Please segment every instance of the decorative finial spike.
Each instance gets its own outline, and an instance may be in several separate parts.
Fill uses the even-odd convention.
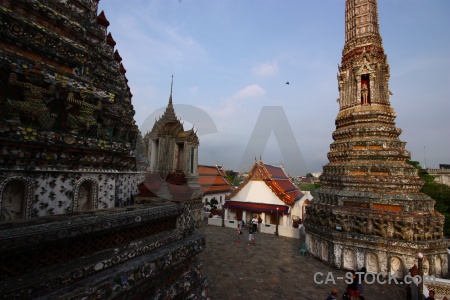
[[[169,101],[169,105],[172,105],[172,97],[173,83],[173,73],[172,75],[171,88]]]

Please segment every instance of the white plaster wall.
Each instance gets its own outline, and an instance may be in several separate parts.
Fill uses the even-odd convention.
[[[209,203],[213,197],[214,199],[214,196],[219,203],[217,207],[218,207],[218,209],[222,208],[222,206],[225,202],[225,199],[227,195],[227,193],[214,193],[212,194],[208,194],[203,196],[202,198],[202,202],[206,207],[206,202],[205,198],[206,200],[207,198]],[[222,203],[220,203],[220,197],[222,197]]]
[[[249,181],[233,198],[229,199],[234,201],[249,202],[253,202],[269,204],[285,205],[285,203],[281,201],[273,191],[267,186],[265,182],[261,181]]]
[[[300,239],[300,233],[298,229],[292,227],[278,226],[279,236],[282,236],[291,238],[295,238]],[[268,224],[261,224],[259,227],[259,233],[268,234],[274,234],[276,230],[276,225]],[[208,218],[208,225],[215,226],[222,226],[222,218]],[[231,220],[225,219],[224,222],[225,227],[230,228],[237,228],[238,220]],[[248,234],[248,232],[244,231],[244,234]],[[256,235],[255,239],[258,237]]]

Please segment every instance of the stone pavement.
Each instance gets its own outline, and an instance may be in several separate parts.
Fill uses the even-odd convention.
[[[276,236],[267,234],[255,233],[256,244],[251,246],[247,245],[248,239],[248,230],[241,235],[241,244],[235,243],[236,237],[235,230],[230,228],[215,226],[209,226],[205,224],[203,228],[199,228],[196,232],[206,234],[206,248],[200,255],[200,260],[203,264],[202,273],[209,278],[208,298],[213,300],[220,299],[253,299],[257,300],[268,299],[308,299],[321,300],[325,299],[333,287],[337,288],[339,292],[338,299],[342,299],[342,294],[346,286],[345,279],[336,279],[340,276],[344,277],[345,272],[331,268],[310,256],[301,256],[299,250],[301,242],[297,239]],[[378,300],[388,300],[405,299],[405,285],[397,284],[365,284],[364,289],[365,299]],[[317,278],[325,281],[328,272],[332,272],[336,284],[315,284],[314,279],[315,272],[322,272],[325,276]]]

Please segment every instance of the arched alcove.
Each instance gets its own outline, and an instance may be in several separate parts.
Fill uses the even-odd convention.
[[[27,217],[27,185],[25,181],[17,179],[14,179],[7,182],[4,186],[2,190],[1,197],[1,215],[0,219],[2,222],[23,219]]]
[[[327,261],[328,261],[328,243],[326,241],[322,241],[321,246],[321,252],[322,252],[321,254],[322,260]]]
[[[435,276],[438,277],[442,277],[442,268],[441,261],[440,257],[436,257],[435,260]]]
[[[97,181],[91,178],[83,178],[75,185],[74,190],[73,208],[73,212],[78,212],[89,211],[98,209],[98,185]]]
[[[356,266],[355,252],[353,250],[346,248],[345,248],[343,252],[343,257],[342,255],[343,263],[343,268],[349,270],[355,270]]]
[[[375,273],[379,273],[379,271],[378,256],[374,253],[370,253],[372,252],[368,253],[367,252],[365,263],[367,271],[368,272]]]
[[[317,256],[316,253],[316,241],[314,237],[312,235],[310,238],[310,242],[309,246],[310,252],[312,255]]]
[[[401,259],[395,256],[390,259],[390,271],[391,276],[398,278],[403,278],[404,276],[404,268],[403,263]]]

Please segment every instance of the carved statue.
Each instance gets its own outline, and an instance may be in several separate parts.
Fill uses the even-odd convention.
[[[357,232],[364,234],[369,234],[370,232],[369,220],[363,217],[357,217],[355,220],[355,228]]]
[[[414,241],[424,240],[425,236],[424,231],[425,226],[425,222],[423,220],[419,220],[421,221],[416,222],[414,228]]]
[[[16,182],[11,182],[7,184],[3,192],[2,202],[1,209],[1,221],[9,221],[21,218],[22,214],[23,206],[23,189],[20,183]]]
[[[326,226],[327,226],[332,229],[334,230],[336,227],[336,220],[335,216],[331,211],[329,215],[329,216],[326,221]]]
[[[343,217],[345,218],[342,218],[341,222],[342,228],[344,231],[349,232],[352,230],[352,220],[351,220],[347,217]]]
[[[21,123],[20,118],[22,116],[29,118],[33,121],[37,120],[38,124],[45,129],[48,129],[52,127],[57,116],[57,115],[51,113],[46,104],[45,95],[50,95],[54,94],[55,85],[52,85],[47,89],[36,86],[30,83],[20,82],[17,78],[17,74],[11,73],[9,77],[9,85],[16,86],[23,90],[23,100],[15,100],[7,99],[10,110],[10,114],[12,118],[9,122],[17,122]]]
[[[83,184],[79,187],[78,200],[78,211],[86,211],[90,210],[89,191],[85,184]]]
[[[434,230],[433,235],[434,239],[438,239],[442,238],[443,234],[443,228],[445,221],[446,220],[440,219],[440,221],[439,219],[434,227]]]
[[[408,241],[412,241],[413,239],[412,224],[410,223],[406,223],[402,221],[396,221],[394,224],[394,237]]]
[[[388,224],[385,220],[381,219],[376,219],[374,220],[373,221],[374,227],[373,231],[375,235],[381,236],[385,238],[388,237]]]
[[[365,82],[362,86],[361,91],[361,93],[363,101],[363,105],[366,104],[368,104],[368,87],[366,83]]]
[[[428,220],[425,227],[424,232],[424,238],[425,240],[429,240],[433,239],[434,233],[434,228],[435,224],[434,220]]]
[[[96,110],[101,110],[102,106],[102,103],[100,99],[97,101],[96,105],[91,104],[86,100],[93,98],[92,91],[83,90],[81,93],[83,100],[81,101],[74,99],[73,93],[69,94],[67,99],[69,103],[77,105],[80,107],[78,116],[69,112],[67,119],[68,127],[73,131],[77,132],[82,128],[87,130],[85,131],[89,131],[90,127],[95,125],[99,125],[94,114]]]

